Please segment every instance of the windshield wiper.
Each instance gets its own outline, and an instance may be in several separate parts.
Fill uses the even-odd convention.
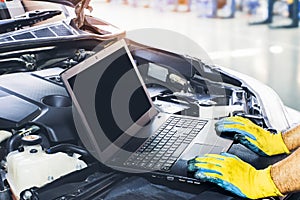
[[[45,20],[61,14],[63,12],[59,10],[51,10],[49,11],[37,11],[26,13],[27,14],[23,16],[18,18],[12,19],[0,20],[0,33],[4,33],[20,29],[26,26],[29,26]]]

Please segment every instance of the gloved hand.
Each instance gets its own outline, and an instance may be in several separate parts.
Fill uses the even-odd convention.
[[[219,121],[215,125],[216,131],[222,133],[234,132],[236,133],[234,137],[235,140],[247,147],[257,154],[264,156],[270,156],[285,153],[289,154],[290,152],[284,142],[282,138],[282,134],[279,132],[274,134],[258,126],[249,120],[241,117],[231,117],[225,118]]]
[[[228,191],[229,191],[241,197],[245,198],[256,199],[265,197],[278,196],[283,196],[277,188],[272,179],[270,173],[270,167],[262,170],[257,170],[253,167],[247,163],[235,156],[227,153],[222,153],[221,155],[215,154],[207,154],[203,157],[198,157],[188,162],[188,170],[195,173],[195,178],[199,179],[203,181],[208,181],[216,184]]]

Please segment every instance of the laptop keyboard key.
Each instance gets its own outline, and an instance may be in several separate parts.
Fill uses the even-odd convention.
[[[182,143],[176,150],[173,154],[172,156],[175,157],[179,157],[181,154],[185,149],[188,145],[183,143]]]

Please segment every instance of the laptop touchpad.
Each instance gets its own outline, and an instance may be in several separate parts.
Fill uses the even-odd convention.
[[[181,157],[181,159],[185,160],[189,160],[195,158],[197,156],[202,156],[209,153],[218,154],[222,152],[223,151],[223,147],[211,145],[198,143],[195,143],[190,149],[185,152],[184,153]]]

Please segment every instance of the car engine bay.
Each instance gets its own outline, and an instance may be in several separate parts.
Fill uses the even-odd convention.
[[[38,44],[26,39],[22,46],[12,45],[12,39],[16,42],[23,37],[36,36],[37,33],[42,33],[42,28],[16,31],[14,36],[3,35],[0,39],[4,45],[0,52],[0,156],[1,164],[0,199],[11,199],[11,193],[14,199],[48,199],[51,192],[51,199],[87,199],[96,193],[105,191],[118,180],[125,176],[105,168],[91,156],[81,143],[74,124],[72,113],[72,102],[60,78],[60,74],[65,70],[77,64],[109,45],[111,41],[100,42],[96,39],[85,36],[78,36],[73,28],[65,24],[58,24],[46,29],[51,31],[60,26],[70,32],[65,32],[70,38],[65,40],[63,38],[41,39]],[[127,41],[132,54],[156,108],[162,112],[183,115],[209,118],[217,120],[224,117],[237,115],[246,117],[263,127],[267,127],[259,101],[253,93],[238,80],[220,72],[216,67],[208,65],[200,60],[140,45],[131,41]],[[77,36],[71,40],[73,34]],[[6,44],[5,40],[11,42]]]

